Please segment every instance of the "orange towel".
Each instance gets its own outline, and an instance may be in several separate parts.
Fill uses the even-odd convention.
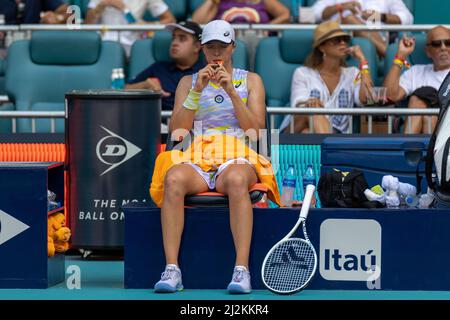
[[[164,191],[164,179],[167,172],[174,165],[187,162],[193,163],[199,166],[203,171],[207,172],[215,169],[228,160],[239,158],[245,158],[254,166],[260,183],[264,184],[268,189],[268,198],[281,207],[279,191],[271,164],[268,160],[251,149],[239,139],[233,136],[219,134],[221,135],[201,136],[196,138],[186,151],[174,150],[160,153],[157,158],[155,164],[150,190],[151,197],[157,206],[161,207],[163,201]]]

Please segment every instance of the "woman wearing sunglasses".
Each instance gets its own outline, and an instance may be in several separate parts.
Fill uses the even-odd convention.
[[[351,36],[342,30],[337,22],[329,21],[321,24],[317,27],[314,33],[313,51],[305,61],[304,66],[297,68],[293,76],[291,90],[291,107],[330,108],[353,108],[355,104],[360,105],[366,103],[366,90],[373,87],[369,66],[362,51],[359,46],[349,47]],[[313,116],[313,128],[310,127],[309,116],[305,115],[294,116],[294,132],[335,133],[350,133],[350,116],[342,115],[333,115],[329,116],[319,115]],[[346,67],[345,59],[350,55],[360,62],[360,69],[353,67]],[[288,116],[284,120],[281,126],[281,130],[286,129],[292,118]]]
[[[408,105],[409,108],[439,108],[438,89],[448,73],[450,72],[450,30],[443,26],[437,26],[428,32],[425,50],[426,54],[433,62],[425,65],[415,65],[410,68],[406,58],[415,50],[415,39],[404,36],[399,43],[398,50],[390,70],[384,81],[384,86],[387,87],[387,93],[388,99],[394,102],[399,102],[405,98],[409,98]],[[406,118],[405,133],[420,134],[427,134],[431,133],[437,121],[437,117],[431,117],[431,126],[429,126],[428,116],[412,116],[410,121]],[[410,69],[402,73],[403,67]]]

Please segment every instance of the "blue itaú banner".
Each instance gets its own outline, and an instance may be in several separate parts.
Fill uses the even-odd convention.
[[[308,217],[307,226],[308,234],[316,250],[319,259],[316,274],[307,289],[362,290],[450,290],[450,274],[447,269],[450,262],[450,251],[447,246],[450,241],[450,211],[440,210],[337,209],[312,209]],[[186,218],[180,255],[180,265],[183,271],[183,283],[186,288],[199,289],[213,289],[226,288],[235,258],[233,242],[228,220],[229,214],[227,208],[197,208],[186,210]],[[125,288],[152,288],[164,267],[164,255],[163,251],[159,208],[127,206],[125,210]],[[264,289],[260,274],[262,262],[269,249],[289,232],[297,220],[299,211],[295,209],[254,209],[254,224],[250,263],[253,289]],[[206,262],[212,272],[207,274],[202,267]]]

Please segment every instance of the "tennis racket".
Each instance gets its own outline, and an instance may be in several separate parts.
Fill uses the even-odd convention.
[[[263,262],[261,272],[264,285],[271,291],[278,294],[292,294],[301,290],[307,285],[315,273],[317,265],[317,257],[316,252],[307,235],[305,223],[309,210],[310,205],[315,189],[315,185],[308,185],[306,191],[299,218],[292,230],[281,240],[270,249]],[[304,239],[298,238],[290,238],[298,228],[302,223],[303,229]]]

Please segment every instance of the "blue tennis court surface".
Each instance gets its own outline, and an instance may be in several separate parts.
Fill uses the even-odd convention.
[[[66,257],[66,269],[70,266],[79,266],[81,273],[81,289],[68,289],[65,283],[46,289],[0,289],[0,300],[239,300],[243,301],[248,300],[450,300],[450,292],[426,291],[342,291],[320,290],[306,290],[293,295],[282,296],[274,294],[267,290],[254,290],[250,295],[229,295],[225,289],[227,284],[225,282],[223,290],[197,290],[189,289],[173,294],[156,294],[151,290],[123,289],[123,261],[86,261],[73,257]],[[155,274],[148,276],[154,278]]]

